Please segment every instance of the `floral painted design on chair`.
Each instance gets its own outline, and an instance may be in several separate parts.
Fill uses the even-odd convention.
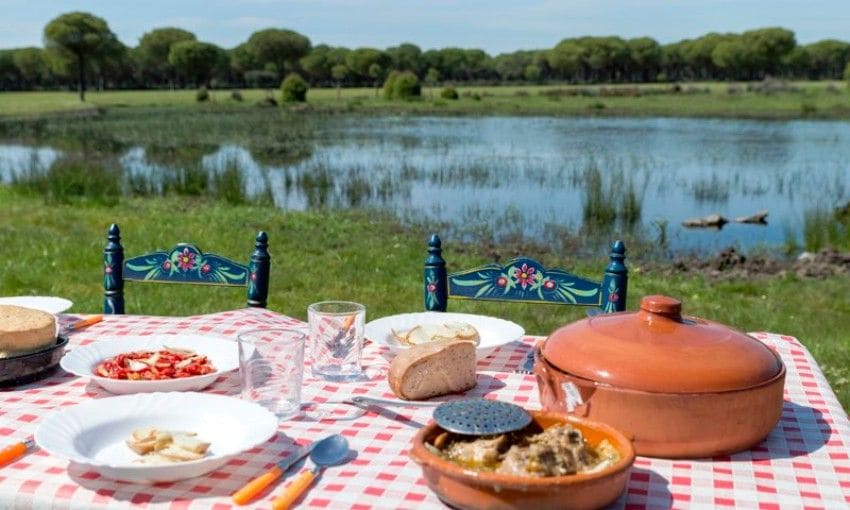
[[[509,300],[531,302],[546,302],[585,305],[600,305],[599,284],[559,269],[547,269],[535,260],[527,258],[516,258],[506,265],[491,264],[465,271],[454,273],[448,276],[449,296],[459,298]]]
[[[624,263],[625,247],[620,240],[611,245],[610,259],[601,282],[589,280],[562,269],[548,269],[534,259],[523,257],[517,258],[504,265],[493,263],[467,270],[450,273],[446,272],[446,263],[442,256],[442,246],[440,238],[433,234],[429,241],[427,258],[425,264],[425,309],[435,311],[446,311],[448,298],[530,302],[585,306],[594,307],[596,313],[621,311],[625,310],[628,271]]]
[[[124,266],[124,280],[188,282],[206,284],[229,285],[245,286],[248,275],[248,267],[215,254],[204,254],[196,246],[189,244],[179,244],[168,252],[160,251],[128,259]]]

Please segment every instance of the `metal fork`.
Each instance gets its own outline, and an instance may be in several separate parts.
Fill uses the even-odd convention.
[[[371,405],[397,407],[435,407],[443,402],[413,401],[386,399],[363,396],[355,396],[338,400],[330,400],[325,403],[340,403],[353,405],[358,407],[365,408]]]

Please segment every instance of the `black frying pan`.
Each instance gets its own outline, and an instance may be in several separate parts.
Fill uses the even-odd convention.
[[[7,387],[23,385],[51,375],[55,370],[61,359],[68,341],[67,337],[63,335],[58,335],[55,343],[39,351],[6,358],[0,358],[0,387]]]

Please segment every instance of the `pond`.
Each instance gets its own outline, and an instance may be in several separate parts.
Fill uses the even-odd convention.
[[[762,121],[652,118],[414,117],[317,116],[276,116],[261,126],[218,128],[200,143],[195,134],[185,143],[195,150],[161,149],[164,141],[127,131],[91,124],[75,136],[111,137],[110,131],[130,132],[98,146],[97,153],[122,194],[155,194],[171,192],[200,179],[202,192],[220,191],[230,183],[240,200],[261,200],[283,209],[334,208],[376,208],[391,211],[403,220],[440,224],[462,236],[510,234],[545,243],[553,235],[578,235],[605,238],[637,233],[671,252],[716,250],[731,245],[743,248],[803,245],[809,220],[850,200],[850,123],[813,121],[766,122]],[[92,150],[88,143],[69,144],[60,140],[77,129],[70,124],[55,132],[38,129],[39,136],[12,136],[0,130],[0,182],[14,185],[36,178],[61,179],[61,171],[49,171],[63,160]],[[722,229],[685,229],[682,220],[717,213],[730,219],[768,210],[767,225],[728,224]],[[268,126],[286,125],[283,132],[269,134]]]

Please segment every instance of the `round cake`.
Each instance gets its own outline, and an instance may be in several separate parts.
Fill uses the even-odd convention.
[[[38,310],[12,305],[0,305],[0,358],[4,358],[34,352],[47,347],[55,343],[57,334],[55,318],[52,314]]]

